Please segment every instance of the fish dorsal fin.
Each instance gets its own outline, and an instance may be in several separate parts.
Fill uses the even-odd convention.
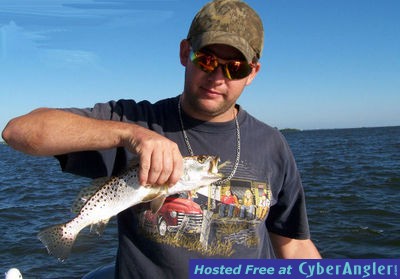
[[[163,205],[166,198],[165,194],[160,196],[150,202],[150,207],[153,214],[157,213]]]
[[[82,188],[78,194],[72,205],[71,210],[73,213],[78,214],[87,201],[92,196],[111,178],[105,177],[101,177],[103,178],[98,178],[93,180],[91,184],[87,187]]]

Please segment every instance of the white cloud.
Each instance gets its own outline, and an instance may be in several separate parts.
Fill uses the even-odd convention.
[[[32,34],[25,33],[22,28],[18,26],[14,21],[10,21],[9,23],[0,27],[1,41],[1,59],[6,60],[17,54],[25,53],[24,52],[33,50],[36,48],[35,45],[34,40],[38,38],[35,34],[31,33]]]
[[[75,68],[88,67],[100,69],[98,65],[99,59],[94,52],[78,49],[49,49],[41,46],[43,42],[49,39],[49,35],[55,33],[66,32],[62,29],[51,29],[39,31],[27,31],[23,28],[19,26],[13,21],[12,21],[7,24],[0,27],[1,52],[0,61],[0,71],[6,67],[8,71],[12,67],[17,67],[21,63],[28,65],[36,64],[36,67],[43,66],[53,68],[70,70]]]
[[[70,68],[83,66],[98,67],[100,59],[95,53],[96,43],[90,44],[88,40],[104,42],[103,36],[112,36],[115,32],[126,32],[127,28],[134,34],[139,34],[153,23],[158,24],[174,16],[170,5],[176,1],[167,0],[161,1],[128,1],[124,0],[114,1],[72,0],[1,0],[0,19],[0,60],[4,66],[6,62],[13,63],[19,60],[28,63],[44,63],[44,65],[60,68],[65,67]],[[93,34],[93,30],[98,30],[101,25],[105,32]],[[86,35],[92,36],[86,41]]]
[[[49,49],[41,51],[40,56],[41,59],[46,66],[54,68],[60,68],[68,70],[82,69],[82,67],[87,67],[99,69],[98,62],[99,60],[96,54],[88,51],[78,50],[69,50],[57,49],[55,50]]]

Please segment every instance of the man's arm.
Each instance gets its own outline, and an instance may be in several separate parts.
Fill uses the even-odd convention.
[[[22,116],[12,119],[7,125],[2,134],[3,139],[12,147],[25,153],[33,155],[50,156],[86,150],[100,150],[118,147],[126,147],[132,152],[139,155],[140,161],[140,183],[145,184],[175,184],[182,175],[182,158],[177,144],[162,136],[150,130],[134,124],[115,121],[99,120],[86,117],[60,110],[44,108],[40,108]]]
[[[313,243],[310,239],[303,240],[293,239],[281,236],[273,233],[269,233],[275,253],[278,258],[291,259],[319,259],[322,257]]]

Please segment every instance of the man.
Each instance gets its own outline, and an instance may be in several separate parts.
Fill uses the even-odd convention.
[[[246,217],[250,219],[253,219],[255,216],[255,208],[253,195],[249,189],[247,189],[242,199],[242,204],[240,208],[240,218],[244,218]]]
[[[236,209],[239,205],[237,198],[235,195],[233,195],[230,189],[226,189],[228,190],[225,190],[225,194],[221,197],[221,203],[219,206],[219,213],[220,217],[225,217],[225,211],[227,211],[227,216],[230,218],[232,218],[234,213],[235,207]]]
[[[194,18],[187,37],[180,43],[180,62],[185,68],[185,81],[183,93],[176,97],[162,100],[154,104],[144,101],[123,100],[96,105],[91,109],[71,109],[59,110],[42,108],[20,117],[11,120],[3,132],[3,138],[14,148],[33,155],[49,155],[57,157],[63,170],[88,177],[97,177],[118,174],[134,156],[140,161],[140,183],[158,185],[176,183],[182,174],[182,155],[202,154],[219,155],[223,162],[231,162],[222,170],[227,177],[212,187],[201,198],[211,201],[204,210],[202,237],[194,233],[188,233],[176,240],[173,236],[161,238],[157,233],[147,231],[141,226],[145,208],[141,206],[128,209],[118,215],[119,242],[116,266],[116,278],[188,278],[188,259],[202,257],[267,258],[320,258],[319,253],[310,239],[303,189],[293,156],[285,140],[278,131],[254,118],[236,103],[246,86],[250,85],[260,69],[259,60],[263,46],[263,26],[258,14],[246,4],[238,0],[216,0],[205,5]],[[262,220],[236,220],[233,226],[220,220],[216,207],[223,187],[229,187],[242,194],[247,190],[254,192],[257,204],[263,193],[269,193],[271,204],[267,217]]]

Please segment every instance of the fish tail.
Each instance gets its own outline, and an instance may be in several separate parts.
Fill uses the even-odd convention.
[[[43,243],[47,250],[50,255],[52,255],[61,261],[64,261],[69,255],[73,245],[79,232],[75,228],[69,224],[71,223],[64,223],[66,224],[55,225],[47,228],[40,231],[37,236],[42,243]]]

